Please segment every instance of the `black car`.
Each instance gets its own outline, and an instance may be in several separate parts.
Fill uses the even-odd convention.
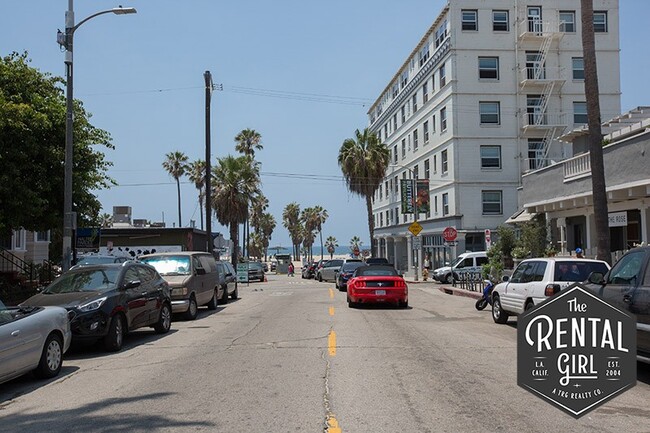
[[[263,282],[265,279],[264,265],[260,262],[248,262],[248,277],[249,281],[256,280]]]
[[[359,261],[357,262],[348,262],[343,264],[340,269],[337,273],[336,280],[336,287],[339,291],[343,291],[347,289],[347,283],[354,273],[356,269],[367,264],[363,262]]]
[[[388,259],[381,257],[372,257],[366,259],[366,264],[369,265],[389,265],[389,263]]]
[[[302,268],[301,275],[303,279],[310,279],[315,277],[315,273],[317,264],[319,262],[315,261],[313,261],[306,263]]]
[[[171,327],[171,303],[169,286],[152,266],[132,261],[117,263],[83,266],[71,269],[55,280],[40,293],[23,302],[20,306],[60,306],[67,309],[71,318],[70,324],[73,340],[102,340],[106,351],[119,351],[123,344],[124,335],[134,329],[147,326],[153,327],[158,333],[166,333]]]

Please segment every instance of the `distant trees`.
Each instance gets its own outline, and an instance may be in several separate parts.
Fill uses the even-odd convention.
[[[166,154],[166,158],[162,165],[165,170],[175,179],[177,186],[178,219],[178,226],[182,228],[181,205],[180,178],[185,174],[188,158],[183,152],[175,151]]]
[[[336,248],[337,247],[339,246],[336,238],[332,236],[330,236],[325,240],[325,245],[327,250],[330,255],[330,259],[332,259]]]
[[[200,211],[200,225],[202,231],[204,227],[203,220],[203,204],[205,196],[205,179],[206,165],[205,161],[200,159],[189,163],[186,167],[187,175],[189,179],[194,185],[198,191],[198,195]]]
[[[286,205],[283,211],[283,226],[288,230],[291,240],[293,248],[293,257],[300,257],[300,246],[303,241],[303,230],[300,215],[300,208],[299,203],[293,202]]]
[[[358,236],[354,236],[350,241],[350,248],[353,255],[358,255],[362,244],[362,242]]]

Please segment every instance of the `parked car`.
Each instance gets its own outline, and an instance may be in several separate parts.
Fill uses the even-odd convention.
[[[487,253],[483,251],[478,252],[468,252],[461,254],[447,266],[441,267],[434,270],[433,269],[432,278],[440,282],[443,282],[451,284],[453,279],[458,281],[460,273],[473,272],[480,272],[483,265],[488,263]]]
[[[392,303],[404,308],[408,308],[408,287],[403,277],[399,275],[397,271],[393,266],[381,265],[364,265],[357,268],[352,277],[347,284],[347,300],[349,308],[354,308],[360,304],[381,303],[381,304]]]
[[[387,258],[379,257],[370,257],[365,260],[366,265],[372,265],[376,264],[381,265],[388,265],[390,264]]]
[[[236,271],[230,262],[224,261],[217,261],[216,263],[218,275],[219,276],[218,281],[219,292],[218,297],[219,301],[224,304],[228,302],[228,297],[234,300],[238,299],[239,296],[238,291],[238,287]]]
[[[629,251],[605,274],[597,271],[590,275],[587,287],[593,290],[611,304],[624,311],[628,311],[636,315],[637,321],[637,359],[650,364],[650,247],[640,247]]]
[[[277,261],[273,260],[270,263],[270,271],[272,272],[276,272],[277,268]]]
[[[205,305],[211,310],[216,310],[219,297],[219,276],[215,259],[212,255],[206,252],[194,251],[185,251],[181,252],[158,253],[141,256],[139,260],[154,267],[169,284],[171,291],[172,313],[182,313],[186,320],[195,320],[198,314],[198,307]]]
[[[333,259],[323,263],[321,268],[317,271],[316,278],[319,282],[326,281],[335,281],[336,275],[335,276],[336,271],[340,268],[344,261],[343,259]]]
[[[265,281],[265,274],[263,266],[260,262],[248,262],[248,275],[249,281],[257,280],[261,282]]]
[[[552,257],[550,258],[539,258],[523,260],[515,269],[511,277],[503,276],[503,282],[496,285],[492,293],[492,316],[495,323],[501,324],[506,323],[510,315],[519,315],[532,308],[573,283],[586,281],[591,273],[595,272],[606,273],[609,269],[609,265],[604,261],[588,259]]]
[[[129,258],[107,255],[83,255],[78,257],[75,266],[83,266],[96,264],[117,263],[122,263],[130,259]]]
[[[308,262],[304,265],[303,266],[301,271],[301,275],[303,279],[310,279],[315,277],[315,272],[318,261],[312,261]]]
[[[169,331],[171,323],[171,303],[169,285],[152,266],[132,261],[128,261],[120,264],[115,263],[83,266],[69,270],[49,285],[40,293],[22,302],[21,307],[52,306],[60,306],[68,309],[71,319],[70,325],[73,340],[102,340],[106,350],[119,351],[122,347],[125,334],[134,329],[147,326],[153,327],[158,333],[165,333]]]
[[[316,261],[316,265],[314,271],[314,278],[317,279],[318,273],[325,263],[326,263],[330,260],[323,259],[319,259],[321,260]]]
[[[7,307],[0,300],[0,384],[31,371],[39,378],[50,378],[58,375],[62,366],[63,355],[69,348],[71,340],[71,333],[68,312],[62,307]]]
[[[343,291],[347,289],[347,285],[348,281],[352,276],[357,268],[367,265],[360,261],[351,261],[343,264],[339,270],[336,275],[336,287],[339,291]]]

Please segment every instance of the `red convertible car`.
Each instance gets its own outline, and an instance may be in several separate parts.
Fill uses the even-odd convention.
[[[349,308],[354,308],[361,304],[366,304],[375,303],[382,304],[389,303],[404,308],[408,308],[408,288],[406,283],[402,276],[400,276],[394,267],[385,265],[373,265],[358,267],[347,284],[347,299]]]

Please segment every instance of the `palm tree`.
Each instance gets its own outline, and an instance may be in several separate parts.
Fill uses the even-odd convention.
[[[308,248],[309,254],[308,260],[313,260],[313,252],[312,248],[319,222],[319,215],[315,207],[310,207],[304,209],[301,214],[301,220],[304,226],[303,245]]]
[[[252,198],[259,193],[259,170],[257,165],[251,163],[251,159],[245,156],[235,157],[230,155],[217,160],[217,164],[213,169],[214,186],[213,199],[213,207],[217,219],[221,224],[229,226],[230,237],[234,247],[231,253],[231,263],[236,267],[238,255],[238,225],[246,221],[249,204]]]
[[[267,260],[267,252],[272,233],[276,226],[276,222],[274,217],[269,213],[263,213],[260,218],[259,222],[259,226],[257,228],[257,233],[261,234],[265,261]]]
[[[389,162],[390,152],[386,144],[380,142],[376,135],[365,128],[363,132],[355,130],[355,138],[349,138],[344,141],[339,151],[338,162],[346,181],[349,190],[365,198],[370,238],[373,255],[376,254],[374,235],[374,218],[372,210],[372,198],[384,178]]]
[[[235,142],[237,143],[234,149],[244,155],[248,156],[254,159],[255,155],[255,150],[262,150],[263,146],[261,143],[261,134],[256,131],[252,129],[243,129],[235,138]]]
[[[352,252],[355,256],[358,255],[358,251],[359,251],[362,244],[362,242],[358,236],[354,236],[350,241],[350,248]]]
[[[293,202],[287,205],[286,205],[283,211],[283,225],[289,232],[292,241],[294,258],[299,256],[300,251],[299,248],[302,241],[302,225],[300,219],[300,208],[299,203]]]
[[[103,213],[100,217],[101,227],[104,228],[108,228],[112,227],[113,221],[113,216],[107,213]]]
[[[321,253],[321,259],[323,259],[323,249],[322,230],[322,226],[328,218],[328,213],[325,209],[320,206],[315,206],[314,210],[317,221],[317,229],[319,233],[320,237]]]
[[[591,170],[594,215],[597,238],[597,258],[604,260],[611,264],[611,246],[606,189],[602,143],[601,117],[600,112],[598,82],[593,21],[593,0],[581,0],[582,42],[583,47],[585,95],[586,99]]]
[[[206,166],[205,161],[199,159],[188,164],[186,168],[188,177],[198,190],[199,192],[199,201],[201,220],[201,230],[203,230],[203,202],[204,198],[205,174]]]
[[[185,174],[188,157],[182,152],[176,151],[166,154],[166,159],[162,164],[163,168],[176,180],[177,186],[178,210],[178,221],[179,227],[182,227],[181,208],[180,178]]]
[[[337,247],[339,246],[337,242],[338,242],[336,238],[332,236],[329,236],[326,240],[325,245],[329,254],[330,254],[330,259],[332,259],[336,248]]]

